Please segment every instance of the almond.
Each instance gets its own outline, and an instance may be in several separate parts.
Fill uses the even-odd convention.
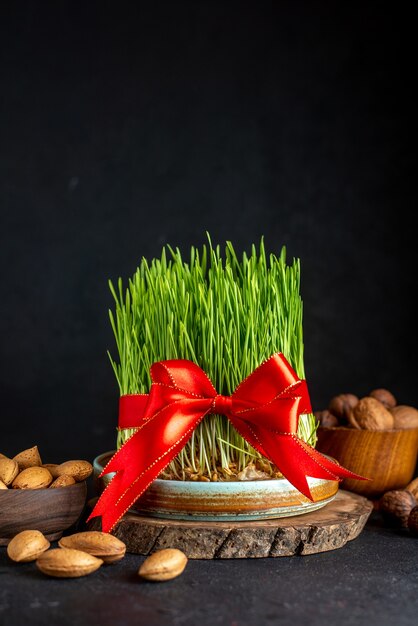
[[[184,570],[188,560],[186,555],[181,550],[170,548],[158,550],[145,559],[138,571],[139,576],[147,580],[154,581],[164,581],[172,579],[180,575]]]
[[[378,400],[372,397],[367,396],[359,400],[352,410],[355,421],[361,429],[374,431],[387,430],[393,429],[394,421],[392,413]]]
[[[59,476],[50,484],[49,488],[59,488],[73,485],[76,483],[75,479],[71,476],[69,476],[64,474],[60,476]]]
[[[56,469],[58,466],[58,464],[52,463],[48,463],[46,464],[42,464],[42,467],[48,469],[54,479],[58,477],[59,475],[56,470]]]
[[[10,485],[14,480],[18,474],[19,470],[18,463],[12,459],[4,458],[0,458],[0,480],[6,485]]]
[[[59,540],[58,545],[63,548],[71,548],[84,551],[92,555],[100,558],[106,563],[111,563],[120,560],[125,556],[126,550],[126,546],[121,540],[110,534],[98,531],[84,531],[69,536],[63,537]]]
[[[37,446],[24,450],[12,458],[17,462],[19,467],[19,472],[30,467],[41,466],[42,464],[41,458]]]
[[[41,572],[49,576],[61,578],[73,578],[88,575],[94,572],[103,564],[102,560],[83,551],[74,549],[64,548],[58,548],[49,550],[40,555],[36,561],[36,565]]]
[[[92,474],[93,470],[93,466],[88,462],[84,460],[71,460],[60,464],[56,469],[58,476],[64,474],[72,476],[76,481],[76,482],[80,482],[85,480]]]
[[[1,480],[0,481],[0,489],[8,489],[7,485]]]
[[[31,467],[24,470],[17,475],[12,484],[12,488],[17,489],[40,489],[49,487],[53,479],[51,474],[46,468],[38,467]]]
[[[418,428],[418,410],[412,406],[402,405],[397,405],[390,410],[393,416],[394,420],[394,428],[401,429],[414,428]]]
[[[13,538],[8,544],[7,549],[7,553],[10,559],[16,562],[28,562],[36,560],[42,553],[49,549],[50,543],[42,533],[38,530],[24,530],[13,537]]]

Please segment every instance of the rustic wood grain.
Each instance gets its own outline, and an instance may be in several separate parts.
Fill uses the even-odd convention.
[[[26,529],[39,530],[51,540],[59,538],[65,530],[74,524],[79,518],[85,506],[87,493],[86,481],[70,486],[52,489],[28,489],[22,490],[12,489],[0,491],[0,545],[6,545],[14,535]]]
[[[416,466],[418,454],[418,428],[380,431],[369,431],[343,427],[333,428],[326,428],[320,427],[317,432],[318,440],[316,447],[319,451],[332,457],[339,461],[343,466],[357,474],[372,479],[368,481],[345,479],[341,485],[343,489],[374,499],[379,498],[384,492],[394,489],[401,489],[407,485],[413,477]]]
[[[147,555],[158,549],[169,548],[179,548],[191,559],[218,559],[275,557],[312,554],[340,548],[360,534],[373,508],[373,504],[367,499],[356,494],[340,490],[334,500],[321,509],[298,516],[255,522],[225,522],[173,521],[141,516],[133,513],[126,514],[114,529],[113,534],[126,543],[128,552],[143,555]],[[95,518],[88,525],[89,529],[100,529],[100,518]]]

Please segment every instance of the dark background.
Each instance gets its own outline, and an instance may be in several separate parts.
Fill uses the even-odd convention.
[[[159,255],[165,242],[184,249],[205,243],[207,229],[216,244],[231,240],[240,253],[264,235],[268,251],[278,252],[285,243],[289,256],[301,258],[306,372],[314,409],[324,408],[332,395],[345,391],[363,395],[375,387],[389,387],[400,403],[418,406],[416,379],[416,313],[410,301],[416,290],[415,177],[413,87],[416,80],[412,15],[400,2],[387,11],[380,2],[187,2],[9,2],[1,4],[0,37],[1,59],[0,159],[1,259],[1,412],[0,451],[10,455],[37,443],[45,462],[92,457],[115,446],[118,391],[106,352],[115,349],[107,312],[113,304],[106,281],[132,275],[141,258]]]

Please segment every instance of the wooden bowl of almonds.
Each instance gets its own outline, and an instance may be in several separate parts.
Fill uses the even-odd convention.
[[[416,469],[418,454],[418,410],[414,407],[398,403],[393,394],[388,389],[373,389],[363,398],[351,393],[341,394],[332,398],[325,410],[315,412],[319,424],[317,432],[318,438],[317,447],[319,451],[336,459],[345,467],[358,474],[371,479],[367,481],[345,479],[341,485],[344,489],[360,494],[371,499],[376,499],[389,490],[403,489],[412,479]]]
[[[71,460],[58,464],[42,462],[38,447],[34,446],[17,454],[11,458],[0,453],[0,545],[7,545],[12,537],[24,530],[39,530],[50,541],[58,540],[64,532],[78,521],[85,507],[87,494],[87,479],[93,472],[92,464],[84,460]]]

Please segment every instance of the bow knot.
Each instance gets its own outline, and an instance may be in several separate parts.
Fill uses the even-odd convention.
[[[214,397],[211,405],[210,414],[218,414],[227,416],[231,413],[232,409],[232,400],[231,396],[226,396],[219,394]]]

